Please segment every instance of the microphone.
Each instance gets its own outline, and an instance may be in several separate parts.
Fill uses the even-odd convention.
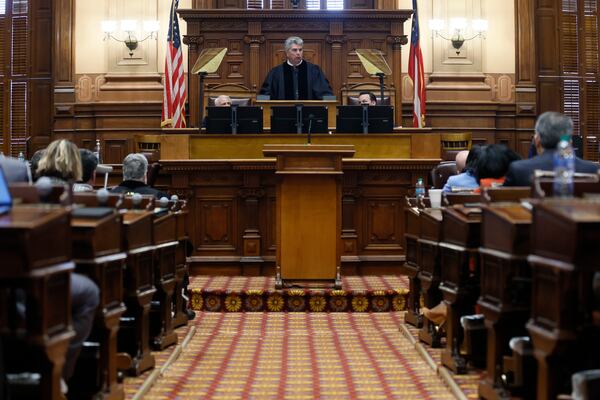
[[[103,164],[98,164],[96,168],[96,173],[99,174],[104,174],[104,189],[106,189],[107,188],[108,180],[109,173],[113,171],[113,167],[109,165]]]
[[[309,118],[308,133],[308,139],[307,137],[308,142],[306,143],[311,144],[311,137],[312,123],[315,116],[313,115],[315,114],[310,113],[308,117]]]

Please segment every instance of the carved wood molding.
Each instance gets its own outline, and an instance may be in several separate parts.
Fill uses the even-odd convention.
[[[162,169],[160,173],[186,173],[192,171],[272,171],[276,170],[275,159],[271,158],[266,159],[248,160],[181,160],[161,160]],[[441,159],[411,159],[381,160],[373,159],[363,160],[343,159],[343,168],[346,170],[359,170],[390,171],[397,170],[401,171],[412,170],[429,170],[439,163]]]
[[[259,45],[264,43],[266,38],[262,35],[247,35],[245,36],[244,37],[244,41],[246,44],[255,45]]]
[[[199,10],[189,9],[179,9],[178,12],[181,17],[185,19],[226,19],[230,18],[235,19],[246,18],[250,20],[258,18],[266,20],[281,19],[297,19],[301,20],[322,19],[329,20],[333,18],[331,13],[323,10],[320,12],[317,10],[293,10],[289,9],[275,10],[256,10],[234,9]],[[367,19],[398,20],[402,22],[406,21],[412,14],[412,10],[378,10],[374,13],[373,10],[340,10],[335,12],[335,19]]]

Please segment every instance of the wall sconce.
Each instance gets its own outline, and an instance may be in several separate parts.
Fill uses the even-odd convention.
[[[113,40],[124,43],[129,50],[129,56],[132,57],[135,49],[137,49],[139,43],[151,38],[158,39],[159,21],[143,21],[143,30],[148,34],[143,40],[138,40],[135,34],[137,30],[137,20],[121,20],[121,31],[125,32],[125,39],[119,39],[113,35],[117,27],[117,21],[102,21],[102,30],[105,35],[103,40],[113,39]]]
[[[466,18],[451,18],[449,29],[453,34],[450,38],[446,37],[439,32],[444,29],[445,23],[442,19],[433,19],[429,21],[429,28],[434,35],[451,42],[453,47],[456,49],[456,54],[459,55],[464,42],[480,37],[485,40],[485,34],[488,29],[488,20],[476,19],[472,20],[471,25],[472,31],[476,33],[471,37],[465,38],[464,33],[468,25]]]

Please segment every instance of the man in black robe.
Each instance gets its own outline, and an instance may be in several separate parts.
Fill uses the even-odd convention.
[[[260,90],[260,95],[269,95],[271,100],[322,100],[324,96],[334,96],[328,81],[321,70],[317,65],[310,63],[303,59],[303,40],[298,37],[289,37],[285,42],[285,50],[287,59],[284,63],[273,68],[267,76]]]

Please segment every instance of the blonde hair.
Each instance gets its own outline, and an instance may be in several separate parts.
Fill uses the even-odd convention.
[[[71,180],[79,182],[82,178],[82,170],[80,152],[76,145],[68,140],[64,139],[54,140],[47,148],[46,152],[40,161],[39,160],[37,175],[42,176],[55,177],[67,181]]]

